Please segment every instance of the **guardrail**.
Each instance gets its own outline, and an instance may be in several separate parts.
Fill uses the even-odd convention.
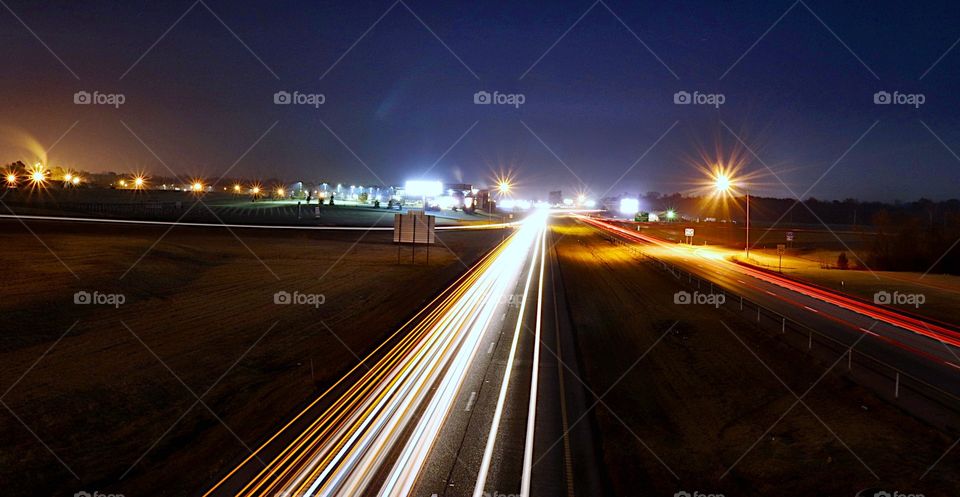
[[[171,202],[149,201],[119,203],[103,202],[76,202],[72,201],[62,202],[35,202],[9,201],[4,203],[9,207],[14,208],[45,209],[49,208],[71,212],[105,214],[124,216],[151,216],[160,217],[178,214],[184,211],[184,202]]]
[[[670,274],[679,282],[693,289],[724,295],[722,308],[752,320],[758,329],[772,330],[776,336],[795,348],[804,351],[816,359],[830,364],[844,376],[861,385],[870,389],[886,400],[929,423],[953,433],[960,433],[960,396],[933,385],[868,353],[855,350],[855,343],[845,343],[810,326],[785,316],[708,279],[702,278],[687,270],[648,254],[634,242],[626,241],[614,235],[601,232],[603,237],[612,243],[631,250],[649,264]],[[844,368],[839,368],[840,363],[844,363]]]

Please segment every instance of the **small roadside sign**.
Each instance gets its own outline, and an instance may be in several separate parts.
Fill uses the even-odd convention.
[[[694,228],[685,228],[684,231],[684,236],[689,237],[693,237],[695,232]]]
[[[782,257],[784,253],[786,248],[785,244],[778,244],[777,247],[777,252],[779,260],[779,272],[783,273],[782,272]]]
[[[795,236],[793,231],[788,231],[786,234],[786,241],[790,242],[794,241],[794,238]]]

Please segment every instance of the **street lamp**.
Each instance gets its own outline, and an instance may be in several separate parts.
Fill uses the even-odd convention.
[[[729,176],[722,172],[718,172],[715,176],[714,183],[717,192],[721,194],[728,193],[733,188],[733,184]],[[750,224],[750,196],[749,191],[745,191],[746,230],[745,253],[747,261],[749,260],[750,238],[749,234]]]

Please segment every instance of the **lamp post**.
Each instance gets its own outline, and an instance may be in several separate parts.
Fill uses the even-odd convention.
[[[749,234],[750,230],[750,196],[749,191],[745,192],[746,214],[746,241],[745,245],[746,257],[747,262],[749,262],[750,236]]]
[[[750,238],[749,234],[750,226],[750,197],[749,190],[745,190],[746,231],[745,250],[746,259],[749,260]],[[731,180],[725,173],[717,173],[714,179],[715,187],[718,193],[725,193],[731,190],[733,185]]]

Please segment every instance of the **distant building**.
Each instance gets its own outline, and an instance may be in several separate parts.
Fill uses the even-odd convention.
[[[475,208],[483,211],[490,212],[492,209],[490,194],[490,190],[482,189],[477,191],[474,198],[474,202]]]
[[[561,189],[556,191],[549,192],[548,201],[550,204],[555,206],[563,204],[563,198]]]

